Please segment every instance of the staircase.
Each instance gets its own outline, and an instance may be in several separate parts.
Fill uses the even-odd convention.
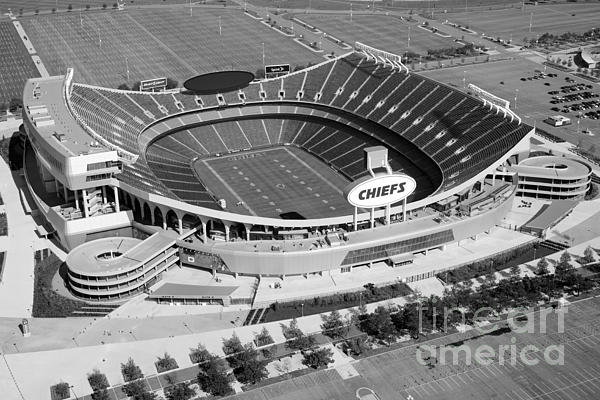
[[[562,251],[567,249],[570,247],[569,246],[562,243],[556,242],[552,240],[547,240],[540,242],[539,246],[547,248],[556,252]]]
[[[87,304],[84,306],[82,306],[78,309],[73,311],[70,316],[73,317],[103,317],[107,315],[111,312],[117,309],[121,305],[117,304]]]

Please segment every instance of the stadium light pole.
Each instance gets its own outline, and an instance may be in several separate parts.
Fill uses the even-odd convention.
[[[265,45],[263,41],[262,46],[262,62],[264,68],[265,65]]]
[[[533,18],[533,12],[531,12],[530,17],[529,30],[530,34],[532,32]]]
[[[514,97],[515,105],[515,111],[517,110],[517,106],[518,94],[518,89],[515,89],[515,99]]]
[[[221,16],[219,16],[219,34],[221,37],[222,29],[221,20]]]
[[[127,79],[128,83],[130,79],[130,74],[128,64],[128,59],[129,58],[125,57],[126,63],[126,69]]]
[[[407,47],[410,48],[410,24],[408,27],[408,34]]]

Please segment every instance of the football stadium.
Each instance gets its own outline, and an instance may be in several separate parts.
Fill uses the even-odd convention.
[[[447,246],[489,230],[502,221],[515,195],[552,196],[567,181],[564,198],[579,198],[587,191],[591,169],[579,163],[572,181],[557,180],[538,190],[519,184],[517,169],[528,171],[535,167],[518,165],[529,156],[532,127],[521,122],[504,101],[481,90],[468,94],[410,72],[396,55],[357,42],[353,51],[305,69],[277,77],[244,83],[242,88],[231,89],[231,80],[240,75],[226,70],[209,91],[179,89],[155,92],[124,91],[73,82],[73,69],[62,76],[30,79],[24,87],[24,120],[29,142],[24,160],[28,186],[46,220],[46,233],[56,235],[71,252],[67,260],[69,288],[78,296],[96,300],[121,299],[149,289],[171,266],[184,264],[231,275],[280,276],[318,274],[333,270],[349,271],[354,267],[383,261],[392,266],[410,262],[413,254]],[[443,214],[452,205],[463,204],[462,212]],[[352,202],[352,187],[363,188]]]
[[[506,398],[510,400],[597,398],[600,283],[600,163],[597,150],[600,109],[600,67],[580,64],[584,54],[598,54],[598,2],[486,0],[354,0],[119,0],[105,4],[92,0],[0,0],[0,206],[0,399],[189,400],[220,398],[278,400],[330,399],[347,400]]]

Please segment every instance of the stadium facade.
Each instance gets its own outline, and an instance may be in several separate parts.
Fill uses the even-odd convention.
[[[492,229],[504,219],[519,188],[517,172],[506,169],[512,164],[528,157],[533,128],[522,123],[510,110],[407,71],[395,58],[363,49],[282,77],[256,82],[233,92],[202,96],[179,91],[148,93],[117,90],[74,83],[72,69],[64,76],[28,80],[24,90],[24,123],[28,138],[24,167],[28,188],[47,227],[70,252],[67,260],[69,285],[75,294],[93,300],[119,299],[144,291],[160,278],[161,273],[180,263],[223,273],[263,276],[278,276],[351,271],[352,267],[385,260],[391,267],[409,262],[413,254],[456,243]],[[374,209],[355,208],[346,202],[340,187],[370,176],[364,160],[365,147],[386,147],[390,172],[411,176],[417,188],[405,201]],[[284,182],[275,180],[270,173],[288,168],[278,157],[282,154],[297,167]],[[321,183],[320,189],[307,187],[302,174]],[[237,182],[246,182],[249,190],[239,191]],[[263,169],[261,160],[275,163]]]

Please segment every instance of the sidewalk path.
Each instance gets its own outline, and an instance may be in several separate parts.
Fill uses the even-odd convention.
[[[36,242],[34,234],[35,224],[31,218],[24,213],[18,189],[14,182],[11,171],[5,162],[0,161],[0,191],[4,200],[8,226],[8,242],[5,242],[7,251],[3,276],[0,285],[0,317],[31,317],[33,298],[33,292],[34,246]]]

